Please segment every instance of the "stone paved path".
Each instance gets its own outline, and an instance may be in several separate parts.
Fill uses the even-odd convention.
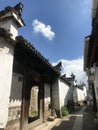
[[[82,130],[83,126],[83,114],[87,107],[85,106],[77,113],[77,117],[74,123],[72,130]]]
[[[52,122],[47,122],[43,124],[35,129],[33,130],[98,130],[98,127],[95,126],[95,121],[94,123],[95,118],[95,114],[89,106],[84,106],[81,108],[82,107],[77,107],[74,112],[74,113],[67,116],[61,119],[59,118],[56,119]]]
[[[61,119],[59,118],[56,119],[52,122],[47,122],[41,125],[34,129],[35,130],[66,130],[64,129],[68,130],[72,130],[72,127],[76,118],[77,118],[77,114],[76,113],[81,110],[81,107],[77,107],[74,112],[74,113],[67,116]]]
[[[55,125],[51,130],[82,130],[83,120],[83,114],[86,108],[86,106],[84,106],[83,105],[82,110],[80,106],[77,110],[76,108],[76,112],[74,112],[74,113],[69,115],[69,116],[64,117],[60,123]]]
[[[97,113],[93,112],[93,107],[92,106],[88,106],[83,115],[83,130],[98,130],[98,124],[95,123],[96,114]]]

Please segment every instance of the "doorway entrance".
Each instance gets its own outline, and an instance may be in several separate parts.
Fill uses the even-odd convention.
[[[33,121],[38,119],[39,117],[39,109],[38,105],[39,105],[38,101],[39,97],[39,86],[36,85],[32,86],[30,95],[30,99],[29,112],[28,123],[34,122]]]

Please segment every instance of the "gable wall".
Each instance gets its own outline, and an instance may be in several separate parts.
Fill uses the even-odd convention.
[[[64,81],[60,79],[59,82],[59,89],[60,103],[60,108],[65,105],[66,107],[67,105],[68,100],[70,97],[70,86],[67,85]]]
[[[11,88],[12,75],[13,63],[13,47],[9,42],[8,44],[6,40],[1,37],[0,38],[0,117],[3,117],[1,118],[0,119],[0,128],[4,128],[6,126],[8,118],[8,107],[10,94]]]

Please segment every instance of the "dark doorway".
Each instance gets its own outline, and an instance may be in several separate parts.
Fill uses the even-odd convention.
[[[29,112],[28,123],[30,123],[38,119],[39,117],[39,86],[35,85],[33,86],[32,86],[30,95],[30,99]]]

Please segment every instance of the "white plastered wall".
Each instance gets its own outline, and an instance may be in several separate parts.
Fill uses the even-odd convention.
[[[1,37],[0,38],[0,128],[4,128],[6,126],[8,118],[8,109],[9,99],[11,87],[12,77],[13,61],[13,46],[11,44],[7,44],[5,40]]]
[[[63,80],[59,79],[59,92],[60,104],[60,108],[65,105],[66,107],[67,103],[67,102],[70,96],[70,88]]]
[[[77,88],[77,92],[78,102],[81,101],[85,100],[85,95],[84,90]]]
[[[7,29],[12,35],[12,37],[15,41],[16,36],[18,36],[18,26],[14,23],[16,22],[12,22],[14,21],[10,19],[7,21],[0,22],[0,27],[3,28]]]

